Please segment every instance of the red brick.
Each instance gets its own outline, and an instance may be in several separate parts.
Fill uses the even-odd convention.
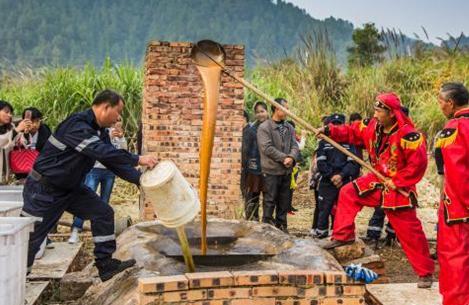
[[[171,302],[192,301],[203,300],[207,299],[207,289],[199,289],[195,290],[178,291],[174,292],[167,292],[163,293],[161,299],[165,302]]]
[[[344,298],[329,298],[321,299],[318,304],[319,305],[366,305],[365,301],[363,297],[348,297]]]
[[[294,299],[278,300],[277,298],[276,303],[276,305],[309,305],[313,304],[314,305],[314,301],[313,303],[312,300],[304,299]]]
[[[327,271],[329,272],[325,272],[326,283],[331,284],[339,284],[350,283],[354,281],[348,277],[345,273],[346,272],[336,271]]]
[[[250,285],[250,286],[259,285],[267,285],[278,284],[279,278],[278,280],[278,275],[277,271],[271,270],[262,270],[258,271],[239,271],[233,272],[234,279],[235,281],[235,285],[241,286],[245,286]]]
[[[230,304],[231,305],[275,305],[276,301],[275,298],[259,298],[255,299],[242,299],[232,300]]]
[[[292,271],[283,271],[279,272],[279,284],[288,284],[300,286],[304,286],[319,285],[324,283],[324,273],[312,270],[296,270]]]
[[[290,286],[262,286],[258,287],[253,287],[252,290],[252,295],[256,297],[267,297],[271,296],[288,297],[292,296],[303,297],[305,293],[305,290],[301,288]]]
[[[234,280],[233,276],[230,272],[224,271],[219,272],[211,272],[191,273],[187,273],[186,276],[189,281],[189,286],[191,289],[196,288],[212,287],[216,287],[233,286],[234,284]]]
[[[252,292],[251,288],[231,287],[233,288],[224,288],[212,289],[208,289],[208,299],[229,299],[248,298],[252,296]]]
[[[138,282],[138,286],[139,292],[145,293],[154,292],[176,291],[181,290],[186,290],[189,288],[188,284],[188,280],[185,276],[181,275],[177,275],[175,276],[162,276],[147,278],[139,278]]]
[[[202,301],[192,302],[188,303],[188,305],[230,305],[230,300],[204,300],[206,301]]]
[[[158,304],[159,300],[160,302],[161,296],[158,294],[154,295],[148,294],[139,293],[138,296],[138,304],[141,305],[151,305]]]
[[[358,285],[344,285],[344,295],[347,296],[363,296],[365,293],[366,292],[365,285],[361,284],[363,285],[356,284]]]

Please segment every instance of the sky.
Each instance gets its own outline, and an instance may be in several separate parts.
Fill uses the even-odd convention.
[[[463,31],[467,37],[469,34],[469,0],[286,0],[297,6],[306,10],[312,17],[322,20],[331,16],[347,20],[353,23],[355,27],[359,27],[365,23],[370,22],[374,22],[379,29],[384,28],[394,28],[399,29],[405,34],[413,38],[413,33],[417,33],[424,40],[425,36],[421,26],[425,27],[431,42],[439,44],[437,37],[448,38],[447,32],[456,37]]]

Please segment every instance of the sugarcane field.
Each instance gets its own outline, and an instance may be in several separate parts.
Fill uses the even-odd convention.
[[[132,1],[0,0],[0,251],[0,305],[469,305],[469,154],[469,1],[312,0],[136,0]]]

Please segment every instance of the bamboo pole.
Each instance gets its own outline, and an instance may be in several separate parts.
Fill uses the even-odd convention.
[[[342,146],[326,135],[322,133],[304,120],[293,113],[289,110],[278,103],[272,98],[242,78],[237,76],[226,68],[222,67],[224,73],[231,77],[242,84],[242,85],[251,90],[270,104],[280,109],[293,119],[297,123],[307,130],[315,134],[319,138],[324,140],[346,155],[350,157],[359,164],[367,169],[378,177],[382,182],[386,181],[386,177],[383,175],[369,164],[358,157],[354,154],[349,151]],[[398,192],[407,197],[409,196],[409,193],[401,189],[397,189]]]

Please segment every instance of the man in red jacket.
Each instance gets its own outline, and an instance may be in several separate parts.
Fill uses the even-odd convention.
[[[469,92],[463,84],[457,83],[447,83],[442,86],[438,98],[440,107],[443,113],[449,120],[439,135],[435,144],[435,157],[439,174],[445,175],[438,217],[438,228],[437,251],[440,268],[440,292],[443,296],[443,305],[469,305],[469,281],[467,277],[469,273],[469,149]]]
[[[419,276],[418,288],[430,288],[433,280],[434,264],[430,257],[428,244],[420,222],[416,215],[417,198],[416,185],[424,175],[427,165],[426,146],[422,134],[416,131],[410,118],[404,114],[399,97],[393,93],[385,93],[377,96],[374,107],[375,111],[374,118],[368,121],[356,122],[350,125],[335,126],[330,124],[322,130],[337,142],[346,142],[358,146],[363,146],[367,149],[372,166],[388,179],[383,183],[372,173],[365,174],[343,187],[339,195],[338,206],[331,240],[322,246],[329,249],[353,242],[355,238],[355,228],[354,221],[359,211],[365,206],[373,207],[382,206],[414,270]],[[397,187],[410,195],[406,196],[398,192]]]

